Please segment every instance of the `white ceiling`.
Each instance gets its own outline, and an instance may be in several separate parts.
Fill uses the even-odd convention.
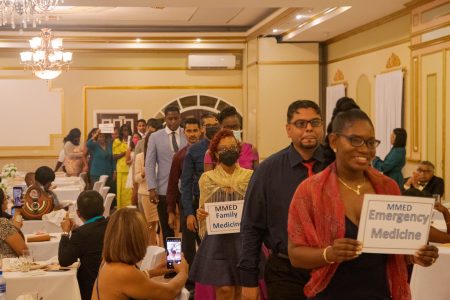
[[[235,37],[247,37],[253,34],[264,35],[282,35],[287,31],[291,32],[302,23],[316,19],[321,12],[333,7],[352,6],[350,9],[330,19],[292,36],[288,41],[323,41],[365,24],[402,9],[409,0],[224,0],[65,0],[63,4],[48,16],[48,20],[39,25],[37,29],[27,28],[22,35],[35,35],[38,29],[48,26],[56,32],[64,32],[64,36],[106,36],[110,35],[134,37],[167,36]],[[0,28],[0,36],[14,37],[19,35],[19,30],[12,31],[8,25]],[[296,15],[302,15],[302,19],[297,19]],[[273,33],[273,29],[279,29],[278,33]]]

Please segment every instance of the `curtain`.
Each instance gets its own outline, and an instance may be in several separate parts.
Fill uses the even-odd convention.
[[[344,84],[340,84],[338,85],[330,86],[326,87],[326,126],[328,125],[331,119],[332,114],[333,110],[335,107],[337,100],[345,96],[345,86]]]
[[[391,149],[390,138],[393,129],[402,127],[402,114],[403,80],[403,72],[400,70],[377,75],[375,82],[375,132],[376,136],[381,142],[380,146],[377,149],[377,156],[383,159]]]

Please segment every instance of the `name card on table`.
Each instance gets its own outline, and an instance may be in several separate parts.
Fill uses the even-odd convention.
[[[363,243],[363,247],[362,252],[371,253],[396,254],[414,254],[421,247],[427,244],[434,205],[434,199],[430,198],[399,196],[385,195],[371,195],[365,195],[361,215],[358,233],[358,240]]]
[[[209,203],[205,203],[205,210],[210,214],[206,219],[206,224],[208,236],[209,235],[239,233],[240,231],[240,226],[243,208],[244,200],[239,200],[235,201],[217,202]]]

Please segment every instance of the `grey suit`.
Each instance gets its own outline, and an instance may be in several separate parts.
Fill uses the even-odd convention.
[[[164,245],[166,242],[166,237],[173,236],[174,234],[173,230],[168,225],[168,221],[166,196],[168,182],[173,156],[175,153],[171,141],[171,136],[168,129],[165,128],[153,133],[149,138],[145,162],[145,172],[149,190],[155,188],[159,196],[158,213],[163,233]],[[178,149],[181,149],[187,145],[187,142],[182,128],[179,128],[178,145]]]

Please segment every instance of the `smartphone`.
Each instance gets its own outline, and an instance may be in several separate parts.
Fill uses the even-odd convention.
[[[14,186],[13,188],[13,192],[14,206],[22,206],[23,186]]]
[[[167,267],[168,269],[172,269],[174,268],[174,264],[178,264],[181,263],[181,238],[175,237],[168,237],[166,238],[167,246]]]

